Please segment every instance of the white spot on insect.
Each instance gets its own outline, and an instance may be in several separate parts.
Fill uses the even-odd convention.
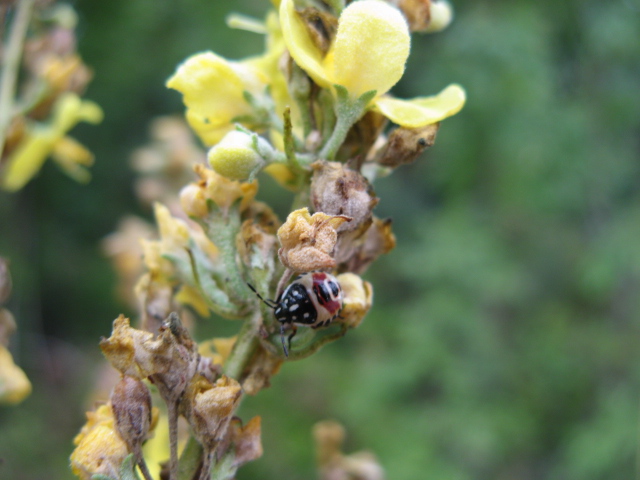
[[[299,305],[298,304],[294,304],[290,307],[289,308],[289,312],[293,312],[297,310],[299,307]]]
[[[305,312],[303,316],[304,319],[305,317],[305,319],[309,317],[309,313],[307,312]]]

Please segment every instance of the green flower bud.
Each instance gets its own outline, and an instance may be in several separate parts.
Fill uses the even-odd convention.
[[[219,174],[231,180],[244,180],[248,178],[266,163],[262,157],[256,150],[252,136],[244,132],[238,131],[232,131],[227,134],[219,143],[209,150],[208,156],[208,160],[212,168]]]

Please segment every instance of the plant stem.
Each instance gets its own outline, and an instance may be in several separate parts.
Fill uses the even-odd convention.
[[[238,381],[247,364],[253,355],[258,344],[258,331],[260,316],[259,310],[257,310],[252,317],[246,320],[239,333],[232,351],[230,355],[225,362],[224,367],[224,373],[228,376]]]
[[[376,91],[372,90],[364,93],[357,98],[351,98],[348,91],[345,87],[338,85],[334,85],[336,96],[335,111],[337,119],[333,132],[319,153],[319,157],[323,159],[330,160],[334,159],[340,147],[346,138],[351,126],[360,119],[365,112],[368,104],[375,97]]]
[[[19,0],[4,57],[4,63],[0,80],[0,153],[3,149],[13,112],[13,98],[15,94],[17,80],[24,42],[28,27],[32,9],[34,4],[34,0]]]
[[[209,449],[204,455],[201,469],[200,473],[199,480],[207,480],[210,478],[211,474],[212,461],[213,459],[215,449]]]
[[[177,480],[178,476],[178,455],[177,451],[178,437],[178,401],[174,401],[172,402],[167,402],[170,448],[170,465],[169,480]]]
[[[209,236],[215,245],[219,248],[220,254],[220,258],[224,267],[225,277],[225,281],[230,299],[236,303],[242,304],[248,302],[250,291],[242,277],[236,257],[237,252],[236,245],[236,235],[240,228],[240,219],[239,214],[236,210],[238,206],[233,206],[230,210],[227,215],[216,215],[212,220],[208,229]]]
[[[203,456],[203,446],[196,440],[194,436],[190,436],[182,452],[180,459],[178,470],[178,480],[192,480],[201,464]]]

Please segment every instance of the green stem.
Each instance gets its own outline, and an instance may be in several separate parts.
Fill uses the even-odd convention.
[[[193,480],[193,479],[201,464],[203,457],[203,446],[192,436],[190,436],[182,452],[179,463],[178,472],[178,480]]]
[[[260,314],[258,310],[251,318],[246,320],[239,333],[231,353],[225,362],[224,367],[224,373],[230,377],[239,380],[248,362],[252,357],[259,342],[258,334]]]
[[[319,153],[320,158],[328,160],[333,160],[344,141],[352,125],[361,118],[365,111],[369,102],[375,97],[376,91],[370,91],[366,92],[356,99],[351,98],[346,88],[339,85],[334,85],[336,93],[336,100],[335,111],[337,119],[333,132]]]
[[[227,292],[231,300],[239,304],[245,304],[249,299],[250,292],[241,274],[237,259],[236,236],[240,229],[240,216],[236,205],[230,209],[227,215],[216,215],[212,220],[208,229],[209,237],[219,249],[221,262],[222,262],[225,275],[224,279],[227,286]]]
[[[0,79],[0,152],[2,151],[13,113],[13,103],[22,52],[32,10],[34,4],[34,0],[19,0],[14,20],[9,36],[8,44],[5,50],[3,70]]]

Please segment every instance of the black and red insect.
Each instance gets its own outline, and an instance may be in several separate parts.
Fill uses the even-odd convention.
[[[339,314],[343,304],[343,291],[338,281],[333,275],[323,272],[309,272],[300,275],[289,285],[275,301],[265,299],[250,285],[250,287],[267,306],[274,309],[274,314],[280,325],[280,331],[284,354],[288,357],[291,341],[297,331],[297,325],[309,326],[315,329],[329,325]],[[288,326],[292,331],[285,343],[284,335]]]

